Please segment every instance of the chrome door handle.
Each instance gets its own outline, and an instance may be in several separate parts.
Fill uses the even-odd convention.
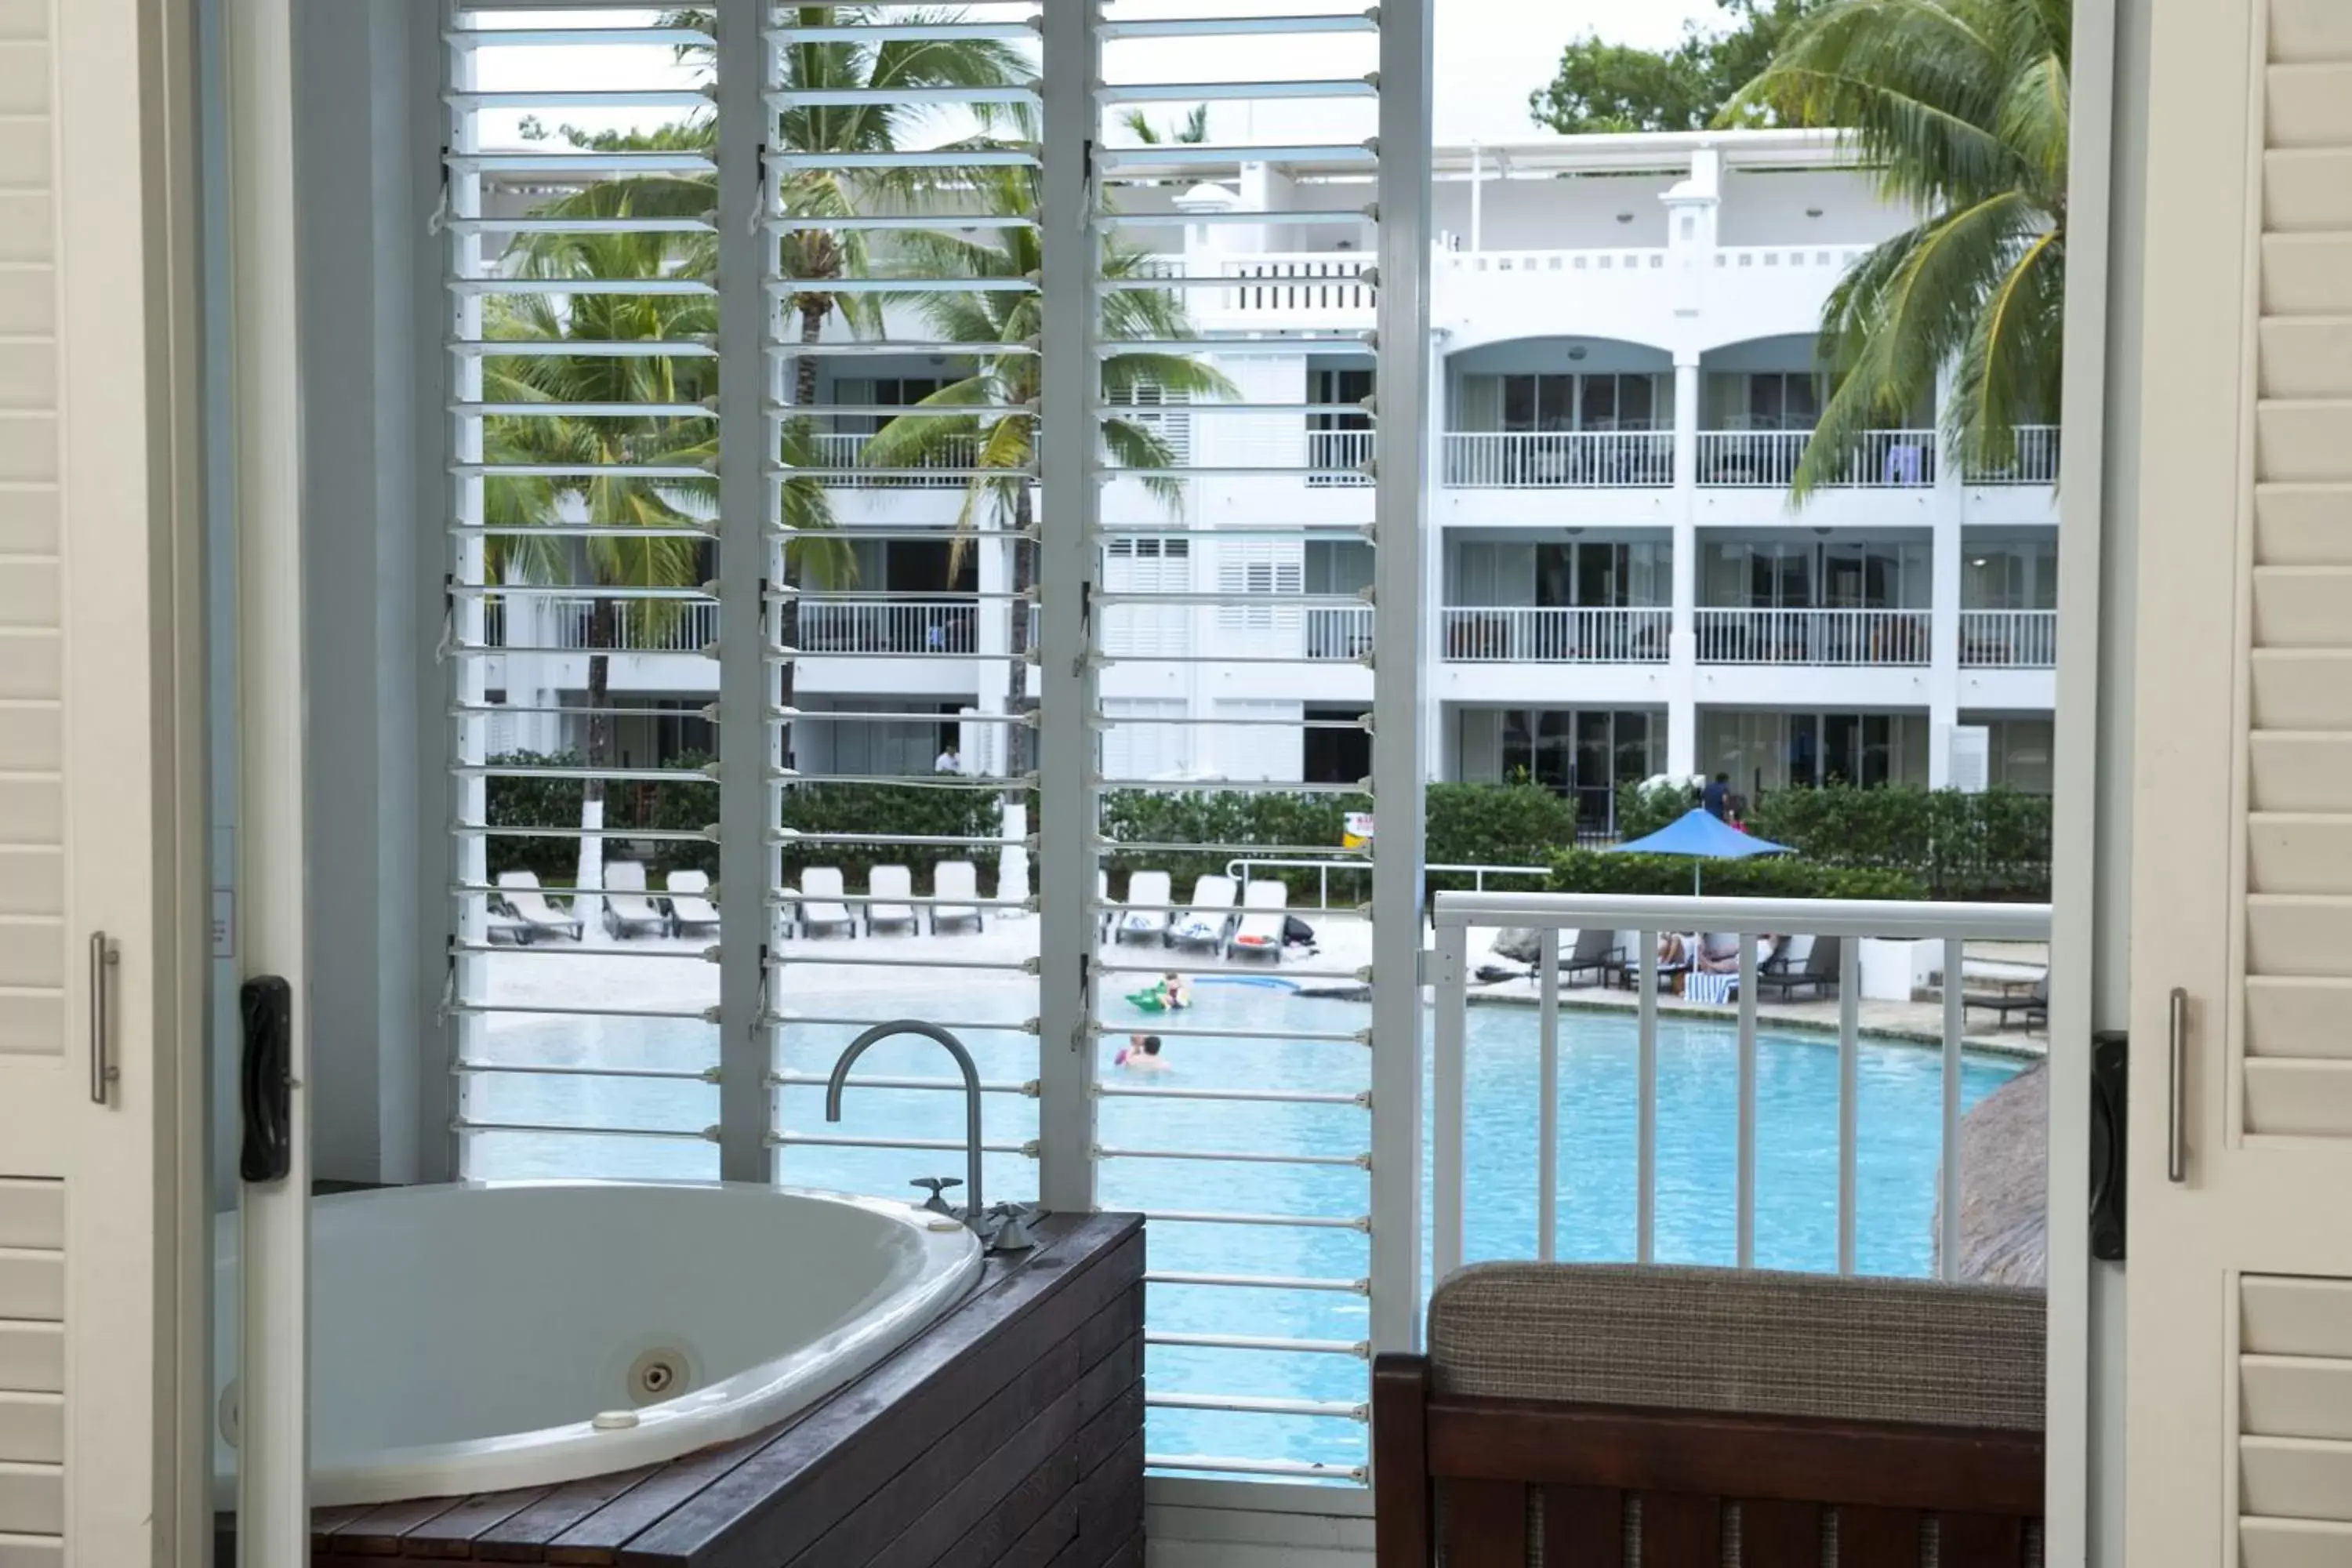
[[[108,1104],[110,1087],[120,1079],[120,1068],[110,1061],[110,971],[120,964],[120,949],[102,931],[92,933],[89,956],[90,1011],[90,1100],[100,1106]]]
[[[2187,1118],[2185,1101],[2189,1020],[2189,996],[2185,989],[2174,988],[2168,998],[2168,1058],[2167,1147],[2167,1176],[2170,1184],[2185,1183],[2187,1172]]]

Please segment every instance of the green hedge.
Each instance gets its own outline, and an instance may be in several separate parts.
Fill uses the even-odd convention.
[[[1340,851],[1346,815],[1373,808],[1369,798],[1289,793],[1114,791],[1103,796],[1103,832],[1111,840],[1138,843],[1264,846],[1268,858],[1307,858]],[[1544,866],[1554,852],[1576,842],[1573,801],[1534,784],[1441,783],[1428,786],[1425,816],[1428,861],[1437,864]],[[1181,900],[1199,875],[1222,874],[1234,856],[1226,851],[1175,852],[1143,850],[1108,857],[1115,896],[1123,896],[1127,875],[1145,868],[1169,871]],[[1370,867],[1333,875],[1328,879],[1332,900],[1339,904],[1369,897]],[[1312,902],[1326,879],[1315,870],[1281,872],[1295,901]],[[1432,878],[1435,889],[1467,889],[1473,879],[1455,876]]]
[[[1918,878],[1898,870],[1833,867],[1801,859],[1770,857],[1742,860],[1711,861],[1704,864],[1701,891],[1708,897],[1916,900],[1929,896]],[[1550,890],[1557,892],[1671,897],[1690,894],[1694,862],[1688,858],[1591,850],[1570,850],[1552,856]]]
[[[1808,862],[1840,868],[1894,869],[1914,877],[1935,900],[2048,900],[2052,804],[2048,797],[1997,789],[1977,794],[1906,786],[1836,786],[1777,790],[1751,803],[1746,825],[1762,837],[1789,846]],[[1617,800],[1620,835],[1629,840],[1655,831],[1691,808],[1693,794],[1682,785],[1628,785],[1620,790]]]
[[[710,760],[699,752],[687,752],[665,764],[682,774],[676,783],[607,782],[604,793],[604,826],[608,828],[698,832],[717,821],[718,785],[693,773]],[[580,823],[585,784],[578,779],[491,778],[486,785],[488,818],[491,826],[576,829]],[[522,868],[536,873],[543,884],[570,886],[575,880],[579,863],[579,840],[570,837],[490,839],[487,855],[490,875]],[[662,842],[647,858],[648,881],[656,888],[670,870],[697,869],[717,876],[717,845],[705,842]],[[488,759],[494,767],[580,768],[585,764],[578,752],[542,753],[514,751]]]
[[[1003,801],[995,791],[942,788],[929,784],[894,784],[878,779],[876,783],[802,784],[784,791],[781,825],[803,833],[846,834],[863,832],[936,837],[995,838],[1003,833]],[[931,869],[940,861],[969,860],[982,868],[982,884],[992,886],[997,848],[830,842],[788,847],[782,856],[786,881],[793,883],[808,865],[838,867],[849,889],[864,889],[875,864],[906,865],[914,872],[919,890],[929,888]]]

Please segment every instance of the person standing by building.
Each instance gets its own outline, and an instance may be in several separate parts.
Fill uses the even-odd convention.
[[[962,771],[961,758],[954,744],[950,741],[935,760],[934,770],[937,774],[960,774]]]
[[[1702,797],[1702,805],[1706,812],[1719,820],[1727,820],[1729,806],[1729,777],[1727,773],[1718,773],[1705,787]]]

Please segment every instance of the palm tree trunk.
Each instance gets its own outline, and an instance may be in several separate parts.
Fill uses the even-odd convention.
[[[830,313],[830,302],[822,296],[803,296],[799,302],[801,319],[801,342],[804,346],[819,342],[825,321]],[[818,399],[818,364],[814,355],[803,354],[796,359],[794,402],[800,407],[814,408]]]
[[[585,764],[594,776],[610,766],[612,744],[609,692],[609,658],[606,652],[616,641],[616,605],[603,596],[593,600],[584,639],[589,650],[586,689],[587,710]],[[602,911],[603,840],[597,836],[604,823],[604,779],[591,775],[583,785],[582,827],[573,914],[584,925],[596,920]]]

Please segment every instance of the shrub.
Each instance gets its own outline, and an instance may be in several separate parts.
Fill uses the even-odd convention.
[[[1430,784],[1427,793],[1427,859],[1431,864],[1544,867],[1553,854],[1576,845],[1577,816],[1573,800],[1546,788],[1523,782],[1505,784],[1446,783]],[[1431,890],[1464,889],[1475,886],[1475,879],[1463,874],[1431,874]],[[1508,889],[1528,889],[1530,881],[1508,882]]]
[[[991,790],[939,788],[929,784],[896,784],[878,778],[872,783],[833,783],[798,785],[784,791],[781,826],[803,833],[843,834],[871,833],[887,837],[992,838],[1003,833],[1002,795]],[[940,861],[971,860],[985,868],[999,852],[995,849],[948,845],[920,846],[852,841],[787,846],[782,857],[784,878],[794,884],[806,866],[838,866],[851,889],[866,887],[874,865],[906,865],[915,875],[919,887],[925,886],[931,869]]]
[[[1622,784],[1616,792],[1616,830],[1621,839],[1633,840],[1660,830],[1680,817],[1698,804],[1698,793],[1685,784],[1664,782]]]
[[[1882,868],[1836,867],[1794,858],[1763,857],[1744,860],[1707,861],[1702,867],[1702,891],[1706,896],[1864,900],[1916,900],[1929,896],[1919,879],[1905,872]],[[1694,862],[1689,858],[1571,849],[1551,857],[1550,891],[1662,897],[1686,895],[1691,890]]]
[[[1904,786],[1868,788],[1840,786],[1780,790],[1755,803],[1748,824],[1757,834],[1789,846],[1809,861],[1833,867],[1896,868],[1912,874],[1938,900],[2047,900],[2052,806],[2048,798],[2003,790],[1975,794]]]
[[[490,878],[509,870],[530,870],[549,885],[569,885],[576,879],[580,849],[576,832],[581,821],[585,784],[580,779],[491,778],[486,785],[488,819],[491,826],[572,830],[560,836],[490,839],[487,858]],[[608,782],[605,786],[604,826],[608,828],[698,832],[717,821],[718,784],[705,778],[687,776],[710,759],[690,752],[664,765],[682,773],[677,783]],[[662,842],[649,858],[648,873],[656,887],[669,870],[693,868],[717,874],[717,844],[705,842]],[[494,767],[577,768],[585,765],[579,753],[513,752],[488,758]],[[615,841],[606,840],[608,853],[615,852]]]
[[[1108,857],[1115,895],[1123,896],[1127,875],[1144,868],[1170,872],[1180,900],[1200,875],[1223,874],[1232,858],[1246,858],[1246,847],[1263,850],[1263,858],[1340,858],[1346,815],[1372,808],[1369,798],[1295,793],[1110,791],[1102,798],[1104,836],[1122,843],[1244,846],[1244,855],[1227,850],[1139,850]],[[1546,866],[1551,854],[1576,842],[1573,801],[1533,784],[1431,784],[1425,808],[1427,858],[1433,864]],[[1370,897],[1370,861],[1327,874],[1333,902]],[[1295,901],[1312,902],[1327,882],[1321,869],[1286,869],[1278,873]],[[1432,877],[1433,887],[1468,889],[1475,879],[1467,876]]]

